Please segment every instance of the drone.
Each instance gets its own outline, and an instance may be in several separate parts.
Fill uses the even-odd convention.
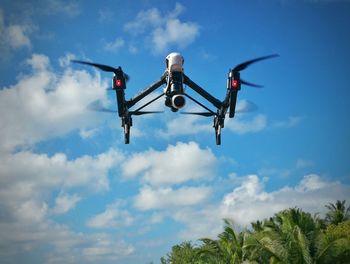
[[[78,60],[72,60],[72,62],[83,64],[95,67],[103,71],[113,73],[112,88],[116,93],[117,109],[117,113],[121,120],[121,125],[124,130],[124,143],[129,145],[130,139],[130,130],[133,124],[132,116],[138,116],[147,114],[162,113],[162,111],[143,111],[144,108],[162,97],[165,97],[165,106],[171,109],[173,113],[185,107],[187,98],[206,110],[202,112],[180,112],[183,114],[197,115],[207,117],[213,117],[213,125],[215,132],[216,144],[221,146],[221,131],[224,126],[225,117],[234,118],[236,111],[237,94],[241,89],[241,85],[245,85],[260,88],[264,86],[244,81],[240,76],[240,72],[252,64],[264,60],[280,56],[278,54],[274,54],[256,58],[242,63],[229,70],[227,77],[227,86],[225,98],[221,101],[209,93],[189,78],[184,72],[184,58],[180,53],[174,52],[167,55],[165,61],[166,69],[161,78],[135,96],[128,100],[125,99],[126,84],[129,79],[129,75],[124,72],[120,66],[116,68],[106,65]],[[165,86],[163,92],[151,100],[134,110],[130,109],[136,104],[161,86]],[[190,88],[211,104],[216,110],[215,112],[199,101],[188,94],[185,90],[184,85]],[[109,112],[113,111],[100,107],[98,111]]]

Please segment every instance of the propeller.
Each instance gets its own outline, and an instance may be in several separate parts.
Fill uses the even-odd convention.
[[[89,62],[85,61],[77,60],[71,60],[72,62],[82,64],[89,65],[97,68],[103,71],[108,72],[112,72],[116,74],[120,74],[121,73],[123,74],[126,81],[127,81],[131,78],[127,74],[123,72],[121,67],[116,68],[106,65],[94,63]]]
[[[252,102],[247,100],[243,100],[238,103],[237,108],[235,112],[238,113],[246,113],[256,111],[258,108],[258,106]],[[208,117],[213,116],[217,116],[217,113],[207,111],[209,112],[179,112],[182,114],[192,115],[196,115]]]
[[[164,111],[130,111],[129,113],[132,115],[140,115],[151,114],[160,113],[164,113]]]
[[[117,111],[116,110],[112,110],[104,107],[101,101],[99,100],[95,100],[97,101],[94,101],[87,106],[88,109],[92,111],[100,112],[117,113]],[[129,114],[132,115],[141,115],[158,113],[162,113],[165,111],[139,111],[135,110],[137,111],[130,111]]]
[[[246,81],[242,79],[240,79],[241,84],[242,84],[256,88],[262,88],[265,86],[261,85],[252,83]]]
[[[277,54],[272,54],[270,55],[269,55],[253,59],[242,63],[238,65],[233,68],[232,72],[237,72],[241,71],[245,69],[250,65],[259,61],[260,61],[276,57],[280,56]],[[242,79],[240,79],[241,84],[242,84],[256,88],[261,88],[264,86],[262,85],[256,84],[248,82]]]
[[[216,115],[216,113],[212,112],[179,112],[182,114],[197,115],[208,117]]]
[[[250,65],[259,61],[260,61],[276,57],[280,57],[279,56],[278,54],[271,54],[273,55],[269,55],[261,57],[244,62],[236,66],[232,71],[236,72],[241,71],[245,69]]]

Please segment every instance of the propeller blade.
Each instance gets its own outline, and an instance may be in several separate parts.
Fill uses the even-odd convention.
[[[241,84],[242,84],[253,87],[258,88],[262,88],[265,86],[261,85],[252,83],[246,81],[242,79],[240,79]]]
[[[160,113],[164,113],[164,111],[130,111],[129,113],[132,115],[142,115],[149,114]]]
[[[209,112],[179,112],[182,114],[197,115],[208,117],[216,115],[215,113]]]
[[[101,112],[115,113],[118,111],[114,110],[108,109],[103,106],[101,101],[97,100],[98,101],[95,101],[91,103],[87,106],[88,109],[92,111]]]
[[[116,68],[106,65],[96,63],[86,62],[88,61],[75,60],[71,60],[72,62],[82,64],[89,65],[97,68],[103,71],[108,72],[118,73],[122,72],[124,75],[125,80],[128,81],[130,79],[129,75],[128,75],[122,71],[121,67]]]
[[[236,66],[233,70],[234,71],[240,71],[245,69],[250,65],[254,63],[259,61],[268,59],[276,57],[280,57],[279,56],[278,54],[271,54],[273,55],[269,55],[261,57],[244,62]]]

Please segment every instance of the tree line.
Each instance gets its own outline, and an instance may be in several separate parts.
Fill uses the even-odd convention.
[[[240,231],[235,230],[233,221],[225,218],[223,231],[218,235],[216,239],[202,238],[194,243],[186,241],[172,247],[171,251],[165,256],[160,259],[161,264],[202,264],[206,263],[225,264],[235,264],[242,263],[246,264],[265,263],[275,264],[279,263],[322,264],[330,263],[335,264],[343,264],[350,263],[350,207],[346,207],[346,202],[338,200],[335,204],[331,203],[325,205],[328,211],[322,219],[319,215],[313,215],[298,208],[291,208],[278,212],[274,216],[264,220],[251,223],[251,228]]]

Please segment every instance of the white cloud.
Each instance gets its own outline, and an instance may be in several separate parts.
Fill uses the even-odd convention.
[[[141,189],[139,194],[136,196],[134,206],[140,210],[161,209],[172,209],[178,207],[193,206],[205,201],[209,196],[212,190],[208,187],[183,187],[175,190],[169,187],[167,188],[162,188],[154,189],[150,186],[146,186]]]
[[[113,21],[114,13],[108,8],[103,8],[98,10],[98,20],[100,23],[104,23],[111,22]]]
[[[80,8],[79,4],[75,1],[54,0],[53,0],[50,0],[46,1],[44,6],[42,10],[45,13],[49,15],[52,14],[59,14],[59,13],[73,17],[79,15],[81,11]]]
[[[59,65],[62,67],[66,67],[70,66],[71,62],[71,60],[77,59],[75,55],[71,53],[66,53],[65,56],[59,58]]]
[[[125,43],[124,39],[123,39],[119,37],[114,40],[114,41],[106,43],[104,46],[104,48],[106,51],[117,52],[123,47],[124,47]]]
[[[67,226],[55,223],[51,218],[54,214],[65,214],[75,207],[81,199],[80,192],[91,193],[108,190],[109,186],[108,171],[118,166],[122,156],[113,149],[95,156],[83,156],[69,161],[65,154],[56,154],[50,157],[45,154],[35,154],[30,152],[2,153],[0,164],[0,231],[2,252],[8,252],[9,258],[18,255],[27,250],[36,250],[42,247],[52,246],[48,262],[53,262],[74,257],[71,262],[83,262],[88,256],[83,256],[84,248],[94,248],[97,242],[93,235],[71,232]],[[55,202],[51,210],[48,205],[53,198]],[[119,243],[118,239],[114,238],[111,247],[113,247],[113,243]],[[60,191],[57,197],[52,196],[56,191]],[[119,256],[123,252],[117,251],[114,256]],[[73,190],[75,194],[68,194]],[[130,246],[124,243],[126,247]]]
[[[4,49],[8,48],[12,49],[27,48],[31,48],[31,42],[29,37],[30,33],[32,33],[34,26],[30,24],[29,23],[25,25],[23,24],[9,24],[5,22],[5,18],[3,14],[3,12],[0,8],[0,36],[1,34],[0,43],[0,49]]]
[[[79,132],[80,137],[83,139],[88,139],[93,137],[98,133],[99,129],[98,128],[95,128],[91,129],[81,129]]]
[[[289,119],[285,121],[278,121],[273,124],[273,126],[280,128],[288,128],[293,127],[299,124],[304,118],[299,116],[292,116],[287,118]]]
[[[124,30],[129,33],[133,35],[138,35],[141,33],[145,32],[148,27],[152,27],[151,28],[159,26],[162,22],[162,18],[160,13],[158,9],[156,8],[152,8],[148,10],[143,10],[138,13],[133,21],[129,22],[124,25]]]
[[[124,30],[132,35],[132,36],[140,38],[141,34],[145,40],[150,40],[151,49],[156,53],[163,53],[173,46],[180,48],[184,48],[193,42],[199,35],[199,27],[197,23],[191,22],[183,22],[177,17],[184,11],[184,7],[181,4],[177,3],[174,10],[173,10],[168,14],[164,16],[157,8],[153,8],[141,11],[137,14],[135,19],[125,24]]]
[[[301,169],[311,167],[314,165],[314,162],[312,161],[302,159],[298,159],[296,163],[296,167],[297,169]]]
[[[64,214],[71,210],[71,209],[75,208],[76,204],[81,200],[81,197],[80,196],[76,194],[72,195],[64,194],[66,193],[61,192],[57,198],[56,196],[55,202],[55,206],[52,210],[53,213],[56,214]]]
[[[239,134],[253,133],[258,132],[266,128],[267,124],[267,119],[266,115],[260,114],[259,114],[250,120],[243,120],[243,117],[237,116],[233,119],[228,120],[227,123],[226,127],[232,131],[233,132]]]
[[[213,170],[216,163],[216,159],[210,149],[201,149],[195,142],[190,142],[188,143],[178,143],[174,146],[170,144],[165,151],[159,151],[151,150],[135,154],[124,163],[122,169],[124,177],[131,178],[142,175],[143,181],[152,185],[164,185],[169,184],[182,183],[190,180],[209,179],[213,177]]]
[[[166,130],[159,130],[158,133],[161,137],[167,138],[175,136],[190,135],[205,133],[209,133],[213,131],[212,126],[208,119],[200,116],[194,115],[180,115],[179,117],[173,118],[166,122]]]
[[[97,228],[115,228],[119,227],[128,226],[132,224],[134,220],[133,218],[128,211],[121,208],[121,203],[117,202],[107,206],[105,211],[92,217],[88,220],[87,225],[88,227]]]
[[[304,176],[296,186],[292,187],[285,186],[279,189],[272,191],[265,191],[264,180],[259,179],[258,175],[249,175],[236,180],[237,186],[233,188],[232,192],[226,193],[218,203],[214,202],[205,203],[205,205],[200,207],[178,207],[164,206],[164,210],[168,212],[168,215],[176,221],[184,224],[184,229],[177,234],[181,239],[192,240],[204,237],[216,237],[218,233],[222,231],[223,218],[227,218],[232,219],[235,225],[240,228],[249,227],[251,222],[267,218],[282,210],[293,207],[301,208],[307,212],[324,214],[326,210],[324,205],[337,200],[350,200],[350,186],[335,182],[326,181],[319,176],[314,174]]]
[[[180,48],[184,48],[193,42],[198,37],[199,33],[199,26],[195,23],[187,22],[182,22],[178,19],[169,19],[166,23],[164,27],[160,27],[155,29],[152,34],[152,43],[154,44],[154,48],[157,53],[162,53],[168,50],[170,46],[176,46]]]
[[[95,243],[89,247],[85,248],[83,251],[83,256],[89,261],[101,262],[110,261],[115,261],[121,258],[129,255],[133,253],[135,249],[130,245],[123,241],[117,241],[113,240],[110,236],[103,234],[97,236],[98,237]]]
[[[293,207],[299,207],[306,211],[313,213],[321,213],[325,212],[324,204],[338,200],[349,200],[350,186],[342,184],[338,182],[329,182],[325,181],[316,174],[307,175],[294,187],[284,187],[278,190],[270,192],[264,191],[264,185],[255,174],[245,177],[245,181],[241,185],[237,187],[223,198],[221,206],[222,216],[232,218],[237,224],[248,227],[251,222],[269,217],[281,210]]]
[[[173,114],[170,120],[167,120],[166,125],[166,129],[156,132],[162,137],[167,138],[176,136],[191,135],[196,135],[206,133],[211,133],[215,132],[212,126],[212,118],[205,117],[196,115],[189,115],[180,115],[174,119]],[[265,115],[259,115],[255,116],[252,120],[247,120],[247,115],[241,114],[243,115],[237,115],[233,120],[226,119],[226,123],[228,124],[228,128],[235,133],[242,134],[256,132],[263,130],[266,127],[267,119]],[[236,113],[243,113],[250,112],[256,110],[257,106],[253,103],[247,100],[242,99],[237,102]],[[185,112],[201,112],[204,110],[196,105],[197,106],[190,106],[186,108]]]
[[[69,68],[65,69],[62,75],[50,70],[50,63],[48,57],[43,55],[35,54],[26,62],[32,67],[32,72],[28,75],[20,75],[17,83],[9,88],[3,87],[0,91],[0,112],[5,113],[0,120],[0,149],[12,150],[15,147],[29,145],[33,144],[41,140],[57,136],[61,136],[75,129],[85,129],[93,126],[104,120],[103,116],[99,114],[87,110],[87,105],[93,101],[98,100],[104,101],[106,96],[105,91],[106,83],[102,82],[98,73],[94,77],[85,71],[74,71]]]

